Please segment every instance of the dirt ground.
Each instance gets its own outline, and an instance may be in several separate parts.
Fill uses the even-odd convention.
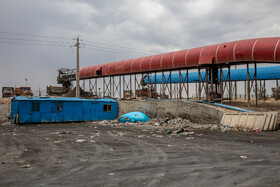
[[[235,186],[280,186],[280,180],[279,176],[280,170],[280,136],[279,132],[225,132],[205,130],[194,130],[195,135],[172,135],[167,127],[144,125],[117,126],[108,124],[84,123],[47,124],[35,125],[9,125],[2,123],[0,127],[0,186],[56,186],[60,185],[75,186]]]
[[[7,118],[10,108],[8,104],[0,104],[0,186],[59,186],[63,185],[72,186],[236,186],[280,186],[279,174],[280,170],[280,131],[270,132],[240,132],[194,129],[186,128],[191,133],[183,135],[174,133],[179,127],[164,127],[152,125],[143,125],[137,124],[125,125],[105,123],[60,123],[54,124],[20,125],[11,124]]]

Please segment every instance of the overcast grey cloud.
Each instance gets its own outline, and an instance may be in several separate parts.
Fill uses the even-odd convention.
[[[0,26],[2,32],[61,37],[66,37],[67,39],[32,37],[0,33],[0,87],[9,85],[16,86],[25,86],[25,78],[28,78],[28,84],[34,89],[45,89],[45,85],[56,84],[57,69],[62,67],[75,68],[76,53],[75,48],[69,46],[74,42],[73,38],[79,35],[86,46],[80,50],[81,59],[80,60],[81,66],[86,66],[152,54],[190,48],[224,42],[249,38],[279,36],[280,30],[279,11],[280,1],[274,0],[265,0],[259,1],[247,0],[179,0],[175,1],[163,0],[105,0],[39,0],[0,0]],[[67,46],[61,47],[14,44],[10,44],[12,38],[66,42]],[[114,46],[127,47],[129,51],[124,48],[118,52]],[[132,52],[134,48],[140,50]],[[100,43],[104,44],[100,48]],[[99,46],[89,46],[98,44]]]

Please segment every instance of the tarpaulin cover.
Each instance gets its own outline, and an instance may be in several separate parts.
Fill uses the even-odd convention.
[[[150,121],[149,117],[147,117],[144,113],[140,112],[136,112],[138,111],[134,112],[127,113],[121,116],[119,120],[124,123],[127,122],[146,122]]]

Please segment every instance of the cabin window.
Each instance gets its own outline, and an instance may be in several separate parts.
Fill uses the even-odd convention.
[[[58,111],[63,111],[62,103],[58,103]]]
[[[108,112],[112,111],[112,105],[106,104],[103,105],[103,110],[104,112]]]
[[[32,107],[31,111],[33,112],[37,112],[40,111],[40,103],[38,102],[32,102]]]

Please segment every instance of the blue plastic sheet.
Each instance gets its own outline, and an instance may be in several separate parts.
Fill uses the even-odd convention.
[[[124,123],[127,122],[146,122],[150,121],[149,117],[147,117],[144,113],[140,112],[135,111],[137,112],[132,112],[124,114],[125,115],[120,116],[119,121]]]

